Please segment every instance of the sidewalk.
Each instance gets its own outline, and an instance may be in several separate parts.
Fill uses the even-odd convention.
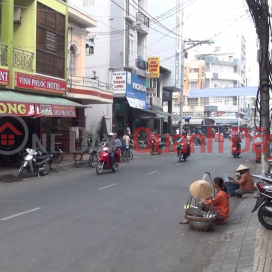
[[[272,232],[262,227],[258,220],[258,212],[250,213],[256,203],[256,199],[251,196],[243,199],[242,200],[228,221],[228,225],[227,232],[222,235],[224,241],[222,246],[211,260],[209,267],[203,270],[203,272],[215,272],[219,271],[224,272],[268,272],[272,271]],[[260,173],[260,165],[256,165],[255,173]],[[257,195],[256,191],[253,195]]]
[[[75,163],[75,154],[67,153],[69,154],[64,154],[63,161],[60,163],[55,163],[52,165],[52,169],[51,171],[55,172],[66,171],[72,168],[80,169],[81,168],[76,168]],[[17,176],[18,174],[19,166],[8,166],[2,167],[1,165],[0,170],[0,176],[7,175],[11,174]],[[132,149],[131,149],[134,159],[137,159],[150,156],[149,157],[151,158],[150,152],[146,153],[139,153]],[[88,166],[87,162],[90,155],[86,153],[83,158],[86,163],[85,165]],[[1,182],[1,177],[0,180]]]

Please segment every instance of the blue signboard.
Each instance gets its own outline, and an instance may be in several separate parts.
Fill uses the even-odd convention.
[[[142,109],[147,109],[148,107],[146,101],[146,78],[138,76],[138,75],[128,72],[127,71],[126,91],[126,97],[131,107]]]
[[[142,100],[146,101],[146,78],[138,76],[138,75],[131,73],[127,72],[126,92],[126,97],[128,97]]]

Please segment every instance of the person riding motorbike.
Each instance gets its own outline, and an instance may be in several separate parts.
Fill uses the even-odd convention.
[[[116,147],[115,152],[117,164],[121,163],[120,162],[120,156],[122,145],[122,144],[119,138],[118,139],[118,134],[116,133],[114,133],[115,139],[115,145]]]
[[[242,143],[241,137],[241,133],[239,129],[234,135],[235,135],[237,139],[236,146],[235,145],[235,140],[233,143],[232,148],[235,147],[238,149],[236,150],[241,150],[241,141]]]
[[[115,140],[114,135],[113,133],[109,133],[108,135],[109,139],[107,145],[109,147],[110,157],[111,166],[115,165],[114,164],[115,156],[116,144]]]

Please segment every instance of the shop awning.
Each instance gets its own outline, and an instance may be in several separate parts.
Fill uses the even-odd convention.
[[[139,115],[141,119],[163,119],[167,121],[168,121],[168,117],[173,115],[169,114],[171,113],[168,113],[161,111],[148,110],[138,109],[143,113]]]
[[[44,116],[51,117],[76,117],[76,108],[85,108],[86,106],[80,104],[69,100],[64,98],[48,96],[44,96],[40,95],[10,91],[0,91],[0,115],[11,116],[31,116],[40,117]]]

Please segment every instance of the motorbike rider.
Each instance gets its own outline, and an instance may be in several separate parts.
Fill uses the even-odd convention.
[[[114,152],[116,156],[116,159],[118,166],[120,162],[120,154],[122,146],[122,144],[119,138],[118,139],[118,134],[116,133],[114,133],[115,141],[115,152]]]
[[[110,157],[111,166],[115,165],[114,164],[115,156],[116,144],[115,140],[114,135],[113,133],[109,133],[108,135],[109,139],[107,145],[109,147]]]

